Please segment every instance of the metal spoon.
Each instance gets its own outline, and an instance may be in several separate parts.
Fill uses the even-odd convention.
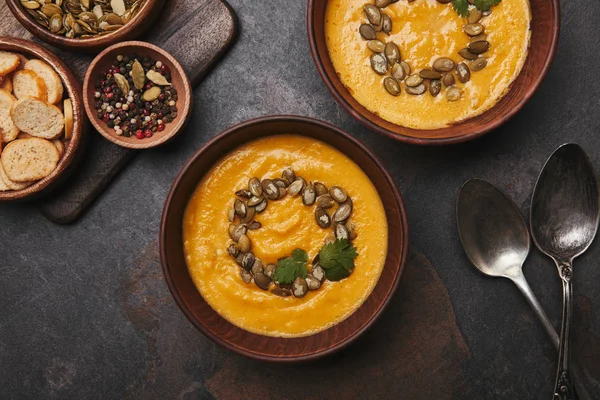
[[[531,226],[534,242],[539,249],[555,261],[562,282],[563,292],[563,309],[557,375],[553,399],[573,399],[573,393],[570,363],[570,335],[572,315],[573,259],[583,253],[588,248],[595,237],[600,219],[600,199],[598,181],[592,163],[583,149],[575,144],[567,144],[558,148],[547,161],[537,181],[531,204]]]
[[[459,192],[457,206],[457,219],[460,238],[466,253],[473,265],[487,276],[507,278],[514,282],[523,294],[557,349],[559,344],[559,338],[554,328],[530,287],[522,271],[522,266],[528,255],[530,247],[530,242],[528,230],[519,210],[512,200],[499,189],[487,181],[479,179],[473,179],[464,183]],[[591,399],[584,384],[586,380],[583,374],[577,372],[575,382],[579,399],[584,400]]]

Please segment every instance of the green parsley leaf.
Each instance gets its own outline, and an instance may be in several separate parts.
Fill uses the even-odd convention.
[[[499,4],[501,0],[474,0],[474,4],[478,10],[483,11],[488,11],[494,6]]]
[[[470,13],[468,0],[453,0],[452,3],[454,9],[459,15],[460,16],[464,18],[468,17]]]
[[[348,277],[354,268],[354,260],[358,255],[356,248],[346,239],[339,239],[334,242],[324,245],[319,252],[319,263],[325,271],[327,279],[333,281],[338,281],[347,277]]]
[[[307,274],[307,269],[306,264],[308,260],[308,255],[303,249],[296,249],[292,252],[291,257],[278,259],[278,266],[275,270],[273,276],[274,281],[284,284],[291,284],[297,277],[301,277],[305,278]]]

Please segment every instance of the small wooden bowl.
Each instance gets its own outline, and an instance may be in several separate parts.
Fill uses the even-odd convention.
[[[330,354],[343,348],[355,340],[370,327],[386,307],[398,286],[408,254],[409,239],[407,221],[402,199],[392,179],[379,160],[362,144],[345,132],[329,124],[305,117],[287,116],[275,116],[252,120],[233,127],[220,134],[195,153],[178,175],[170,191],[163,211],[160,234],[160,251],[163,270],[167,284],[177,304],[193,325],[209,338],[226,349],[254,359],[278,362],[292,362],[312,360]],[[325,331],[303,338],[275,338],[251,333],[235,326],[224,319],[205,302],[190,277],[184,255],[182,232],[184,211],[193,192],[203,177],[220,158],[240,145],[258,138],[282,133],[301,135],[322,141],[338,149],[358,164],[371,180],[377,189],[384,206],[389,227],[387,256],[382,274],[372,293],[361,307],[345,320]]]
[[[31,200],[47,193],[66,179],[72,170],[83,149],[80,145],[87,129],[87,122],[84,115],[81,91],[81,83],[63,61],[55,55],[39,45],[27,40],[9,37],[0,37],[0,50],[19,53],[30,59],[36,58],[44,61],[54,68],[57,74],[61,77],[64,87],[64,98],[70,98],[72,102],[74,123],[72,137],[66,146],[65,151],[55,170],[51,174],[23,190],[0,192],[0,201]]]
[[[368,110],[355,100],[340,80],[330,59],[325,38],[325,14],[328,0],[308,0],[307,22],[308,34],[312,55],[320,75],[336,100],[357,120],[372,130],[385,135],[395,140],[418,145],[445,145],[468,141],[479,137],[501,125],[517,113],[532,96],[541,83],[547,72],[554,57],[558,43],[560,27],[560,11],[559,0],[530,0],[532,19],[530,27],[532,34],[528,57],[519,76],[512,84],[508,93],[491,109],[477,116],[444,128],[431,130],[419,130],[392,124]]]
[[[167,142],[177,135],[185,126],[191,114],[192,96],[192,90],[190,82],[185,72],[176,59],[163,49],[149,43],[137,41],[132,41],[113,45],[102,52],[92,61],[86,73],[84,81],[84,91],[83,98],[86,112],[95,129],[107,139],[112,142],[121,146],[134,149],[143,149],[155,147]],[[172,84],[177,91],[178,98],[176,104],[178,116],[172,122],[165,124],[164,132],[156,132],[151,138],[138,139],[134,136],[128,137],[118,136],[113,129],[108,128],[105,122],[98,119],[94,106],[95,84],[98,78],[103,72],[107,71],[119,54],[124,55],[135,54],[142,57],[147,56],[170,67]]]
[[[73,51],[89,53],[96,53],[113,44],[137,38],[151,26],[159,15],[162,8],[166,0],[146,0],[134,17],[126,24],[121,28],[111,33],[105,35],[87,39],[79,39],[75,38],[71,39],[53,33],[41,26],[29,15],[21,5],[20,0],[7,0],[6,2],[10,10],[17,19],[27,30],[40,39],[52,45],[65,49]]]

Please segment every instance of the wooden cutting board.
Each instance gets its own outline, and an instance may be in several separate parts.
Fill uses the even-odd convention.
[[[161,12],[163,16],[157,22],[140,40],[147,41],[161,47],[173,55],[184,68],[193,86],[197,85],[211,68],[233,44],[237,31],[237,18],[234,11],[224,0],[169,0]],[[84,154],[77,170],[63,187],[54,192],[51,199],[41,203],[41,211],[49,219],[57,223],[72,223],[82,216],[95,199],[102,193],[114,178],[139,151],[122,148],[106,140],[91,128]],[[0,35],[12,36],[33,39],[32,35],[22,27],[6,7],[0,7]],[[50,48],[71,66],[75,74],[82,80],[93,56],[70,53],[53,48],[43,43],[46,47]]]

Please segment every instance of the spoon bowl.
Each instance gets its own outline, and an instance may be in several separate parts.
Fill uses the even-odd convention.
[[[513,202],[499,189],[487,181],[479,179],[473,179],[466,182],[460,189],[457,204],[457,220],[461,241],[469,259],[476,268],[486,275],[497,277],[514,277],[520,275],[520,270],[529,252],[530,242],[528,230],[519,210]]]

